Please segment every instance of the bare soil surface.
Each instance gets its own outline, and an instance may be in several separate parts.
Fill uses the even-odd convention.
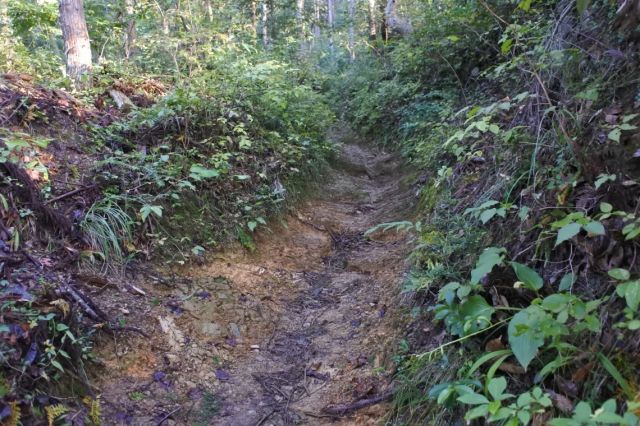
[[[155,279],[152,273],[142,278],[141,293],[110,290],[111,314],[121,317],[124,324],[141,327],[150,337],[129,333],[99,342],[98,356],[104,366],[97,383],[102,395],[106,424],[165,425],[271,425],[378,424],[386,411],[384,402],[339,417],[328,413],[327,407],[371,399],[389,392],[394,368],[393,357],[407,317],[399,297],[411,236],[405,233],[387,232],[364,236],[366,230],[380,223],[408,219],[415,196],[396,157],[359,144],[345,144],[323,188],[281,224],[256,236],[257,250],[252,254],[240,247],[231,247],[201,266],[181,271],[172,279]]]

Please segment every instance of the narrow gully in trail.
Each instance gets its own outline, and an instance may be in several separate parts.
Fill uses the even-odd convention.
[[[180,301],[170,313],[162,306],[148,310],[140,320],[155,331],[151,339],[104,343],[100,356],[113,373],[101,383],[109,417],[129,424],[156,424],[159,418],[165,424],[255,425],[326,424],[376,424],[384,414],[384,405],[371,406],[339,420],[326,415],[322,409],[333,404],[347,404],[387,392],[393,370],[392,354],[396,353],[405,317],[398,297],[411,237],[405,233],[377,233],[365,239],[364,231],[380,223],[405,219],[411,215],[414,195],[397,157],[364,145],[352,143],[341,146],[337,164],[330,170],[328,181],[314,198],[302,204],[294,216],[286,218],[286,226],[259,235],[256,254],[239,248],[227,250],[207,264],[184,273],[189,285],[165,289],[158,299]]]

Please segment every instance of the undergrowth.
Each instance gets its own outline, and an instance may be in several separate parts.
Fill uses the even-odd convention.
[[[386,135],[379,141],[402,152],[424,175],[418,180],[420,223],[406,224],[419,236],[403,291],[414,295],[413,330],[408,336],[412,353],[400,355],[393,412],[386,418],[389,424],[451,424],[461,420],[509,425],[546,424],[558,425],[637,424],[640,405],[636,372],[640,297],[636,252],[638,248],[637,190],[639,174],[631,155],[639,149],[636,136],[638,82],[631,71],[637,67],[635,46],[626,42],[629,32],[617,31],[614,9],[606,3],[538,2],[448,3],[446,7],[424,5],[417,30],[409,37],[387,43],[379,57],[368,57],[345,69],[332,88],[351,122],[366,135]]]

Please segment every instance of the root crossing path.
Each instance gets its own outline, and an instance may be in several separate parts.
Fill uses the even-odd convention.
[[[404,233],[388,232],[364,236],[365,231],[380,223],[407,219],[415,197],[396,157],[363,145],[344,144],[323,188],[280,225],[258,235],[254,254],[242,249],[229,249],[205,265],[182,273],[182,284],[144,286],[160,302],[143,309],[139,319],[152,334],[152,339],[129,338],[103,343],[99,354],[111,372],[101,383],[107,416],[123,424],[282,425],[305,424],[378,424],[388,407],[381,403],[337,417],[326,407],[350,405],[387,394],[404,321],[399,295],[411,236]]]

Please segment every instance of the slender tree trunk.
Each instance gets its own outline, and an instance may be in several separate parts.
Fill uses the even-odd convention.
[[[399,17],[397,13],[396,7],[397,5],[396,0],[387,0],[387,4],[384,10],[384,22],[386,30],[386,39],[388,39],[390,35],[394,34],[403,36],[411,32],[412,28],[411,23],[408,19]]]
[[[334,48],[333,32],[334,28],[335,16],[335,7],[334,0],[327,0],[327,23],[329,35],[328,40],[329,38],[329,48],[331,53],[333,54]]]
[[[66,67],[67,73],[74,81],[77,85],[81,84],[83,79],[87,77],[91,70],[92,60],[90,42],[84,11],[83,0],[59,0],[60,22],[63,37],[66,60]]]
[[[296,0],[296,18],[300,39],[303,44],[305,37],[304,12],[305,4],[305,0]]]
[[[252,0],[251,3],[251,23],[254,36],[257,40],[258,34],[258,27],[257,6],[257,2],[256,0]]]
[[[376,0],[368,0],[368,25],[369,39],[374,41],[377,37],[377,33],[376,10]]]
[[[263,46],[268,47],[270,42],[268,28],[268,21],[269,7],[266,0],[263,0],[262,5],[262,9],[261,20],[262,26],[261,31]]]
[[[11,22],[8,13],[8,2],[5,0],[0,0],[0,60],[2,60],[6,63],[0,65],[0,70],[5,71],[10,71],[15,61],[15,47]]]
[[[213,22],[213,9],[212,5],[211,0],[204,0],[204,4],[205,14],[208,22]]]
[[[314,12],[313,26],[312,30],[313,34],[313,39],[314,43],[318,41],[320,37],[320,5],[319,0],[313,0]]]
[[[349,17],[348,36],[348,44],[351,61],[355,60],[355,32],[354,28],[355,18],[355,0],[348,0],[348,13]]]
[[[136,27],[135,12],[135,0],[125,0],[124,3],[125,11],[125,15],[127,19],[126,23],[125,46],[125,57],[128,61],[133,54],[135,48],[137,37]]]

